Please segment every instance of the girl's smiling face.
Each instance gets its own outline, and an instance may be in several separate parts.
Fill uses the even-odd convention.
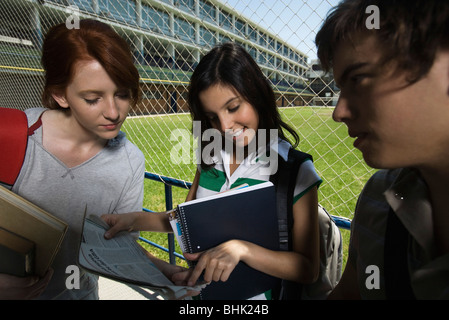
[[[232,139],[234,144],[238,147],[246,147],[256,136],[259,125],[259,117],[254,107],[240,96],[236,90],[232,87],[220,84],[216,84],[203,91],[198,95],[205,114],[214,128],[220,131],[220,133],[228,139]]]

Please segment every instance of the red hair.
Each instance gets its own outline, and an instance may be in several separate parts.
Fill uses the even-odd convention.
[[[131,106],[135,106],[140,98],[139,74],[133,62],[133,57],[129,47],[125,40],[121,37],[108,25],[99,21],[87,19],[80,21],[80,27],[77,29],[68,29],[64,23],[52,27],[47,34],[43,43],[42,62],[45,72],[45,84],[42,99],[43,105],[48,108],[54,109],[61,108],[52,97],[53,93],[64,91],[70,82],[74,73],[74,66],[76,62],[84,60],[96,60],[101,64],[115,84],[120,88],[125,88],[130,90]]]

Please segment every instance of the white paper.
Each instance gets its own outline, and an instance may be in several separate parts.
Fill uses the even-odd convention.
[[[85,219],[82,239],[79,251],[79,265],[90,271],[115,280],[133,283],[141,286],[160,287],[169,289],[168,295],[178,298],[185,295],[188,290],[201,291],[200,287],[193,288],[181,286],[175,286],[152,262],[145,253],[143,248],[137,243],[135,238],[128,232],[120,232],[113,238],[107,241],[103,236],[108,227],[103,220],[95,216],[91,216]]]

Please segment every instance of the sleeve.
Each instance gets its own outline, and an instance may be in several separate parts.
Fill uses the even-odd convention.
[[[300,167],[296,180],[296,184],[294,192],[294,196],[293,203],[295,203],[304,195],[311,189],[316,186],[318,187],[322,182],[322,180],[317,173],[313,164],[312,160],[306,160]]]

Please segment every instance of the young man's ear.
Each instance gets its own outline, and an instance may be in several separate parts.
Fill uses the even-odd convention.
[[[59,93],[60,92],[56,93],[52,93],[52,96],[55,101],[63,108],[68,108],[69,106],[68,102],[67,101],[66,97],[64,93]]]
[[[449,96],[449,47],[448,49],[442,50],[438,52],[437,50],[437,52],[434,64],[435,65],[437,59],[439,58],[441,61],[441,65],[440,69],[444,68],[445,70],[445,78],[440,80],[444,81],[443,80],[445,81],[446,91],[447,96]]]
[[[449,49],[446,49],[443,54],[445,56],[446,62],[446,70],[447,90],[447,94],[449,97]]]

